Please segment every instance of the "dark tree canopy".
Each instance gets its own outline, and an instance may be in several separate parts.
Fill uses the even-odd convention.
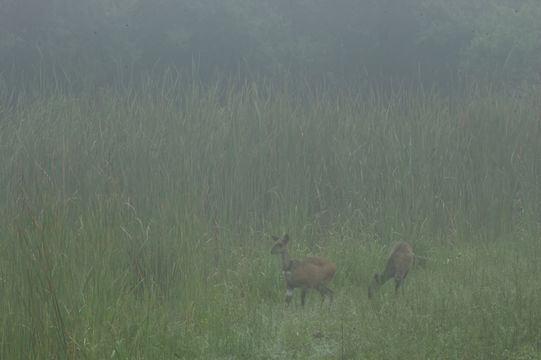
[[[76,1],[66,0],[0,0],[0,67],[3,77],[15,73],[33,77],[40,71],[53,69],[71,80],[107,82],[122,72],[134,75],[156,71],[169,67],[188,72],[196,71],[203,77],[237,75],[269,74],[282,69],[313,78],[329,77],[338,81],[376,81],[389,80],[405,82],[421,80],[425,83],[446,83],[459,77],[518,85],[538,83],[541,72],[541,20],[541,2],[534,0],[515,1],[511,0],[416,0],[407,2],[395,0],[346,0],[337,2],[317,0],[286,1],[282,0],[121,0],[117,1],[105,0]]]

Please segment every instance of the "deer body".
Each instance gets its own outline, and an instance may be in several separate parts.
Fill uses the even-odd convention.
[[[386,282],[393,277],[395,281],[395,292],[398,291],[412,266],[414,261],[414,254],[411,246],[406,242],[402,241],[395,245],[386,264],[383,273],[375,273],[368,290],[368,295],[370,299],[374,292]]]
[[[315,289],[321,294],[322,302],[327,295],[332,302],[333,292],[328,286],[333,277],[336,270],[336,265],[330,260],[320,257],[306,257],[298,259],[290,259],[287,246],[289,239],[287,234],[281,238],[273,237],[275,244],[271,250],[271,254],[280,254],[282,261],[282,269],[286,285],[286,304],[289,305],[293,295],[293,289],[297,288],[301,288],[301,303],[304,307],[306,293],[309,288]]]

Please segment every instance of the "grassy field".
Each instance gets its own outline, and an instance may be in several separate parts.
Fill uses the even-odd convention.
[[[18,99],[2,94],[0,107],[0,359],[522,359],[541,359],[541,98],[537,97],[514,99],[494,94],[475,93],[453,101],[437,94],[400,91],[384,96],[376,91],[366,97],[320,90],[290,91],[264,83],[208,88],[165,81],[148,84],[139,90],[106,90],[69,96],[59,91],[40,92]],[[279,258],[270,255],[271,235],[287,232],[291,236],[290,251],[293,256],[324,255],[337,262],[334,304],[320,304],[318,293],[310,292],[302,310],[298,292],[287,309]],[[398,298],[389,283],[369,302],[366,289],[374,271],[381,271],[393,242],[409,240],[419,258]]]

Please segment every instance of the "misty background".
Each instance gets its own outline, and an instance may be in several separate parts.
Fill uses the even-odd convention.
[[[534,0],[346,0],[338,1],[306,0],[154,0],[97,0],[93,1],[53,0],[0,0],[0,78],[6,86],[21,85],[21,79],[32,80],[41,77],[53,76],[57,82],[67,84],[105,84],[122,81],[139,81],[144,74],[158,76],[168,68],[206,80],[227,77],[244,79],[287,72],[296,78],[352,84],[356,86],[391,83],[454,86],[461,84],[488,80],[494,85],[516,89],[538,84],[541,72],[541,2]]]
[[[0,359],[463,359],[510,360],[541,359],[541,39],[541,0],[0,0],[0,275]],[[336,263],[334,304],[321,306],[316,292],[310,290],[303,310],[297,293],[287,309],[281,259],[271,254],[272,236],[288,232],[291,257],[322,256]],[[366,293],[374,273],[382,271],[394,242],[409,241],[417,259],[398,298],[389,282],[370,301]]]

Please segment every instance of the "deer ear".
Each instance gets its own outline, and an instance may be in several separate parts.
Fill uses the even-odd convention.
[[[289,237],[287,233],[285,235],[284,233],[283,239],[284,243],[287,243],[289,241]]]
[[[276,236],[272,235],[271,236],[274,241],[278,241],[280,238]]]

